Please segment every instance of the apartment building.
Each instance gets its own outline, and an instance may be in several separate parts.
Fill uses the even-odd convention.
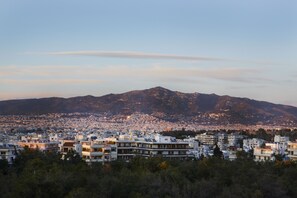
[[[101,139],[97,140],[86,141],[82,141],[81,143],[82,149],[81,155],[83,159],[84,160],[88,163],[96,162],[100,162],[102,163],[111,161],[116,160],[117,157],[116,152],[116,145],[108,144],[107,144],[105,140]]]
[[[37,149],[44,152],[57,152],[59,151],[58,142],[50,142],[49,140],[45,140],[37,139],[39,140],[29,141],[22,141],[18,142],[18,144],[19,146],[24,148],[26,147],[30,149]]]
[[[12,164],[16,157],[17,153],[17,152],[21,150],[21,148],[16,145],[4,143],[0,143],[0,159],[5,160],[10,164]]]
[[[259,147],[265,143],[265,140],[257,138],[254,138],[250,139],[244,139],[243,142],[243,149],[246,151],[253,149],[256,149],[254,148]]]
[[[142,141],[136,142],[136,151],[137,155],[148,158],[149,157],[161,157],[171,159],[179,159],[181,160],[186,159],[190,156],[186,152],[189,151],[189,144],[185,142],[158,142],[151,140],[145,140],[147,141]]]
[[[288,155],[289,159],[296,161],[297,159],[297,142],[288,142],[287,147]]]
[[[206,132],[206,133],[196,135],[195,139],[196,138],[200,143],[207,145],[213,145],[217,143],[218,141],[218,135],[215,133]]]
[[[136,142],[134,140],[120,139],[116,141],[117,153],[117,159],[124,160],[129,160],[133,158],[135,156],[136,152]]]
[[[169,136],[162,136],[158,134],[150,137],[132,137],[124,136],[119,138],[116,143],[117,145],[117,153],[118,159],[128,160],[134,157],[134,156],[138,156],[146,158],[153,157],[161,157],[169,159],[185,159],[189,157],[195,157],[188,154],[190,148],[188,142],[178,141],[174,138]]]
[[[75,144],[76,144],[75,140],[59,140],[60,153],[63,155],[66,155],[69,151],[74,150],[75,150]]]
[[[243,136],[237,133],[232,133],[228,135],[228,146],[234,146],[238,147],[239,145],[239,141],[243,139]]]
[[[254,153],[255,161],[271,161],[275,160],[274,154],[275,154],[274,150],[269,146],[264,146],[266,147],[261,148],[263,147],[258,147],[254,148]]]

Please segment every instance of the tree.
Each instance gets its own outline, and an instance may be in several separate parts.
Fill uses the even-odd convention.
[[[71,149],[71,151],[70,149],[64,157],[63,156],[64,161],[68,162],[72,164],[77,164],[83,162],[82,158],[81,157],[76,151]]]
[[[221,158],[223,157],[223,153],[220,149],[217,144],[215,144],[214,153],[214,157]]]

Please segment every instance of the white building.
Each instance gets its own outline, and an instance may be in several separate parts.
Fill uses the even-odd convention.
[[[296,161],[297,159],[297,142],[288,142],[287,148],[288,152],[288,157],[292,160]]]
[[[239,141],[239,140],[243,138],[242,136],[236,133],[231,133],[233,134],[229,134],[228,137],[228,146],[236,146],[237,148]]]
[[[22,149],[16,145],[4,143],[0,143],[0,155],[2,160],[8,160],[6,161],[10,164],[12,164],[16,157],[18,151],[22,150]]]
[[[102,162],[102,163],[111,161],[116,160],[116,146],[114,145],[107,144],[105,140],[101,139],[98,140],[84,141],[81,142],[82,150],[81,155],[83,159],[84,160],[88,163],[97,162]]]
[[[164,136],[158,134],[149,136],[141,137],[134,137],[130,135],[120,136],[116,142],[117,148],[117,159],[128,160],[136,156],[145,157],[145,158],[152,157],[160,157],[172,159],[185,159],[189,157],[194,157],[194,155],[189,152],[190,149],[189,142],[181,141],[176,140],[176,138],[168,136]]]
[[[205,133],[196,135],[196,137],[195,137],[197,140],[203,144],[209,145],[213,145],[217,143],[218,141],[218,135],[215,133],[211,133],[207,132]]]
[[[243,142],[243,148],[246,152],[252,149],[256,149],[254,148],[259,147],[265,143],[265,140],[257,138],[254,138],[250,139],[244,139]]]
[[[255,161],[271,161],[275,160],[274,153],[275,155],[275,153],[271,147],[267,146],[266,146],[262,148],[260,147],[258,147],[254,148],[254,153]]]
[[[289,141],[289,137],[285,136],[275,135],[274,140],[275,147],[274,145],[274,147],[278,154],[284,155],[286,150],[287,150],[287,146]]]

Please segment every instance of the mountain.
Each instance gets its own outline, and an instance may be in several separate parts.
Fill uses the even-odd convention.
[[[274,104],[267,102],[253,100],[246,98],[241,98],[226,96],[219,96],[214,94],[184,93],[173,91],[160,87],[156,87],[150,89],[126,92],[121,94],[111,94],[99,97],[90,96],[76,97],[66,99],[64,98],[52,98],[30,99],[14,100],[0,101],[0,115],[7,115],[61,113],[72,113],[76,112],[83,113],[102,113],[110,115],[129,115],[135,113],[142,113],[151,115],[169,121],[179,121],[194,122],[204,124],[252,124],[297,125],[297,108],[292,106]]]

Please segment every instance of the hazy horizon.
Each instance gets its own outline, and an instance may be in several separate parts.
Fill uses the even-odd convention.
[[[0,38],[0,100],[52,97],[69,97],[89,95],[100,96],[111,93],[122,93],[133,90],[140,90],[160,86],[174,91],[223,95],[247,98],[281,104],[297,106],[297,93],[295,89],[297,82],[297,53],[297,1],[287,1],[266,0],[239,1],[229,0],[217,2],[203,1],[141,1],[131,0],[116,2],[70,0],[62,1],[39,1],[35,0],[23,1],[13,1],[5,0],[0,2],[0,23],[1,27]]]

